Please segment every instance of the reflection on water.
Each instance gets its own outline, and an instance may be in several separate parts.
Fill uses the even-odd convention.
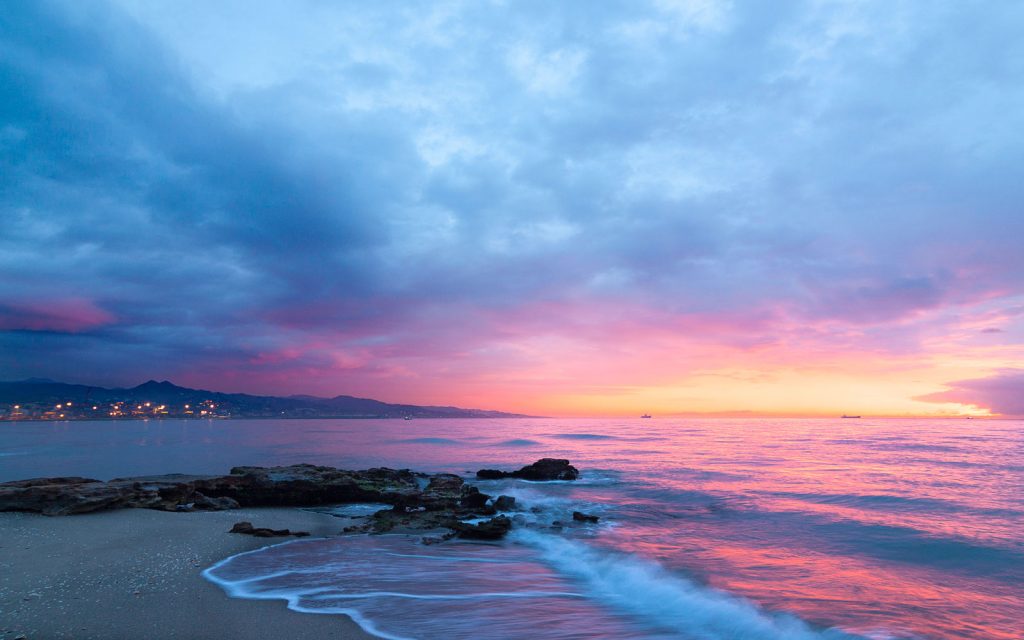
[[[534,517],[536,526],[547,526],[559,510],[578,508],[602,514],[602,526],[588,531],[537,534],[583,546],[581,552],[621,554],[662,567],[672,579],[689,580],[747,598],[768,611],[788,612],[821,627],[839,627],[865,636],[1020,640],[1024,594],[1024,423],[1017,421],[866,420],[535,420],[395,421],[289,421],[30,423],[0,425],[0,480],[53,474],[107,477],[168,472],[222,473],[234,465],[308,462],[358,468],[380,465],[462,473],[485,467],[513,467],[543,456],[568,457],[585,473],[580,483],[542,484],[508,481],[481,484],[482,491],[515,493],[524,504],[544,505]],[[602,622],[625,638],[643,618],[645,633],[686,634],[589,591],[585,579],[545,555],[539,545],[520,540],[499,548],[481,547],[494,558],[530,551],[530,567],[541,567],[578,597],[560,596],[552,604],[533,599],[498,608],[551,616],[567,607],[599,607]]]

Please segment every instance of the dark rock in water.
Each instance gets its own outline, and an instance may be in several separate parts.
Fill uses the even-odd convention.
[[[512,522],[507,516],[498,516],[487,521],[476,524],[472,524],[461,522],[452,523],[451,527],[459,538],[467,539],[490,540],[495,540],[503,538],[512,528]]]
[[[431,476],[428,484],[423,493],[452,493],[457,494],[462,488],[464,484],[464,480],[458,475],[442,473]]]
[[[507,472],[490,469],[480,469],[475,476],[479,479],[500,479],[509,477],[535,481],[570,480],[578,479],[579,471],[565,459],[544,458],[513,472]]]
[[[599,517],[597,516],[586,514],[578,511],[574,511],[572,515],[574,521],[581,522],[592,523],[596,523],[599,521]]]
[[[511,476],[511,473],[503,471],[491,469],[482,469],[477,471],[476,476],[479,479],[489,480],[506,478]]]
[[[423,510],[408,512],[399,512],[393,509],[383,509],[372,515],[368,523],[368,530],[373,533],[384,533],[396,530],[400,531],[411,530],[421,531],[450,528],[450,523],[456,519],[456,511],[452,509],[430,510]]]
[[[490,497],[490,496],[479,491],[477,487],[469,485],[462,486],[459,506],[465,509],[484,509]]]
[[[435,511],[455,508],[461,499],[465,488],[463,478],[452,474],[438,474],[432,476],[428,484],[421,494],[413,494],[405,496],[402,505],[406,511],[422,508],[431,511]]]
[[[560,480],[574,480],[578,478],[579,474],[578,470],[565,459],[544,458],[513,473],[513,477],[529,480],[541,481]]]
[[[286,529],[275,530],[267,528],[257,528],[247,521],[241,521],[236,523],[228,533],[234,533],[252,535],[256,537],[283,537],[288,536],[303,537],[311,535],[307,532],[301,531],[293,531]]]
[[[497,511],[511,511],[515,509],[516,501],[515,497],[505,495],[501,495],[494,501],[494,506]]]

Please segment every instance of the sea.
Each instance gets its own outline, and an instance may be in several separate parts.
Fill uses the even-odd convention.
[[[497,543],[459,542],[425,545],[417,535],[360,535],[298,540],[223,559],[202,573],[232,597],[284,600],[299,613],[349,615],[372,634],[388,639],[581,639],[680,638],[696,640],[849,640],[853,639],[1014,640],[1024,639],[1024,422],[1011,420],[899,419],[653,419],[273,420],[65,422],[0,423],[0,480],[73,474],[98,478],[167,473],[225,473],[235,465],[284,465],[303,462],[359,469],[380,466],[462,474],[487,494],[516,497],[515,528],[506,540]],[[471,481],[477,468],[514,469],[543,457],[568,458],[582,473],[576,482]],[[375,505],[339,506],[338,516],[372,512]],[[599,516],[597,524],[574,522],[573,510]]]

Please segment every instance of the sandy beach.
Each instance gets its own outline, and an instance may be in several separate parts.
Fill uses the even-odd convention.
[[[264,638],[325,639],[373,638],[346,616],[301,614],[288,610],[285,602],[233,599],[200,575],[202,570],[225,557],[292,538],[262,538],[226,533],[236,521],[248,520],[256,526],[308,531],[314,536],[334,535],[346,524],[345,520],[292,508],[263,508],[213,512],[174,513],[142,509],[129,509],[63,517],[52,517],[23,513],[0,513],[0,639],[95,639],[121,640],[186,638],[223,640]]]

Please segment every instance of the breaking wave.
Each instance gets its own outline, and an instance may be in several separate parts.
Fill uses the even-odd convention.
[[[858,637],[835,629],[817,630],[795,616],[765,612],[746,600],[703,586],[667,570],[659,564],[633,555],[603,551],[580,542],[529,530],[518,530],[513,533],[513,539],[538,549],[544,562],[579,584],[585,594],[623,613],[636,617],[652,627],[670,630],[683,637],[699,640],[851,640]]]
[[[419,545],[409,536],[362,536],[289,542],[233,556],[205,570],[203,575],[234,597],[257,599],[284,599],[292,610],[310,613],[348,615],[369,633],[388,639],[435,638],[479,638],[483,629],[494,640],[521,638],[685,638],[691,640],[851,640],[858,637],[834,629],[818,630],[793,615],[768,613],[750,602],[698,584],[638,556],[601,550],[579,541],[527,529],[517,529],[506,544],[455,543],[433,546]]]

